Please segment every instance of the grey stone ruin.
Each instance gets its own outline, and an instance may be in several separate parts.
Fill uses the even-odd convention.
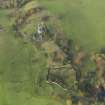
[[[42,22],[38,24],[36,32],[33,37],[33,41],[34,40],[38,42],[43,41],[44,38],[46,33],[47,28],[45,24]]]

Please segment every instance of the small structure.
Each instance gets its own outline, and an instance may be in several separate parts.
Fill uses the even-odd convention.
[[[47,26],[42,22],[39,24],[38,24],[36,33],[33,35],[33,40],[34,40],[38,42],[43,41],[43,39],[45,39],[47,32]]]
[[[43,22],[40,24],[38,24],[37,31],[38,34],[40,35],[44,34],[44,33],[46,29],[45,28],[45,24]]]

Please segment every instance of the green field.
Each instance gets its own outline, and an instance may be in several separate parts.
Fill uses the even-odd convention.
[[[37,79],[42,72],[43,74],[43,70],[46,70],[45,63],[45,56],[43,56],[42,52],[39,53],[35,47],[30,43],[24,44],[24,41],[20,38],[16,38],[14,34],[11,29],[11,23],[7,15],[8,15],[11,10],[2,10],[1,8],[0,13],[0,25],[4,25],[4,29],[3,32],[0,32],[0,105],[64,105],[60,102],[54,101],[49,97],[46,96],[51,93],[48,91],[53,91],[53,89],[49,86],[43,89],[39,87],[37,87],[37,83],[38,83]],[[60,23],[66,36],[69,38],[73,39],[73,41],[83,47],[84,50],[90,53],[90,52],[95,50],[95,51],[103,47],[105,47],[105,28],[104,30],[105,24],[105,1],[103,0],[52,0],[37,0],[40,4],[47,8],[49,12],[54,15],[60,19]],[[32,60],[34,59],[42,59],[35,64],[33,64]],[[38,94],[42,96],[38,96],[35,94]],[[45,79],[44,77],[41,79]]]
[[[42,4],[48,8],[48,10],[57,16],[61,18],[61,22],[63,29],[65,33],[68,37],[73,39],[76,43],[80,44],[86,51],[90,51],[96,49],[96,50],[101,48],[101,47],[105,45],[105,29],[104,31],[105,23],[105,1],[101,0],[68,0],[39,0]]]
[[[0,105],[53,105],[55,102],[55,105],[59,105],[59,103],[55,101],[53,101],[49,98],[47,98],[46,94],[48,94],[48,92],[47,93],[43,93],[43,90],[41,89],[38,91],[40,87],[36,88],[35,88],[37,84],[37,80],[40,74],[41,70],[44,70],[45,68],[44,66],[45,58],[42,56],[39,55],[42,53],[37,52],[36,48],[31,44],[24,44],[23,40],[19,39],[21,38],[16,38],[14,34],[11,30],[11,24],[9,18],[7,17],[8,13],[12,10],[0,10],[0,24],[4,26],[4,30],[1,32],[0,33]],[[41,60],[42,61],[37,61],[36,65],[32,63],[32,59],[39,59],[39,56]],[[45,96],[39,97],[40,96],[35,96],[36,92],[38,94],[44,95]],[[48,88],[46,89],[48,90]]]

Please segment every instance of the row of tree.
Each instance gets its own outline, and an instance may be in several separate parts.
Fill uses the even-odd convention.
[[[20,7],[27,3],[27,2],[31,0],[0,0],[0,8],[9,8]]]

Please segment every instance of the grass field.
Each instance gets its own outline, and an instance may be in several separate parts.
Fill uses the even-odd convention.
[[[43,56],[42,52],[39,53],[34,46],[30,43],[24,44],[23,40],[16,38],[14,34],[11,30],[11,24],[9,19],[7,15],[8,15],[11,10],[0,10],[0,25],[3,25],[4,29],[0,34],[0,105],[64,105],[59,102],[55,101],[54,101],[49,97],[46,96],[51,93],[48,91],[53,91],[51,87],[47,86],[44,90],[42,89],[36,89],[35,87],[37,84],[37,79],[42,72],[43,75],[43,70],[45,70],[45,59],[47,59]],[[73,39],[74,42],[81,45],[84,49],[85,51],[89,52],[100,49],[101,47],[105,46],[105,28],[104,30],[105,24],[105,1],[103,0],[51,0],[37,0],[38,2],[47,8],[49,12],[59,18],[64,32],[67,37]],[[36,58],[37,62],[38,63],[34,64],[33,64],[32,60],[35,60]],[[37,96],[35,96],[36,92],[41,95],[43,95],[41,97]],[[42,59],[41,60],[37,60],[38,59]]]
[[[24,42],[20,39],[16,38],[14,34],[11,30],[11,24],[8,17],[7,18],[8,13],[12,10],[0,10],[0,24],[3,25],[4,29],[1,33],[0,31],[0,105],[51,105],[56,104],[54,105],[59,105],[60,103],[53,101],[49,98],[47,98],[46,94],[48,94],[48,92],[44,90],[45,93],[44,94],[42,90],[38,91],[40,89],[36,89],[35,87],[37,84],[37,80],[40,74],[41,70],[45,70],[44,65],[45,61],[43,56],[40,56],[40,53],[36,51],[34,46],[31,44],[24,44]],[[43,59],[41,61],[37,61],[36,65],[32,63],[32,58],[34,61],[34,56],[36,60],[40,58],[38,57],[42,57],[39,59]],[[35,96],[36,92],[39,94],[43,95],[45,95],[41,97]]]

